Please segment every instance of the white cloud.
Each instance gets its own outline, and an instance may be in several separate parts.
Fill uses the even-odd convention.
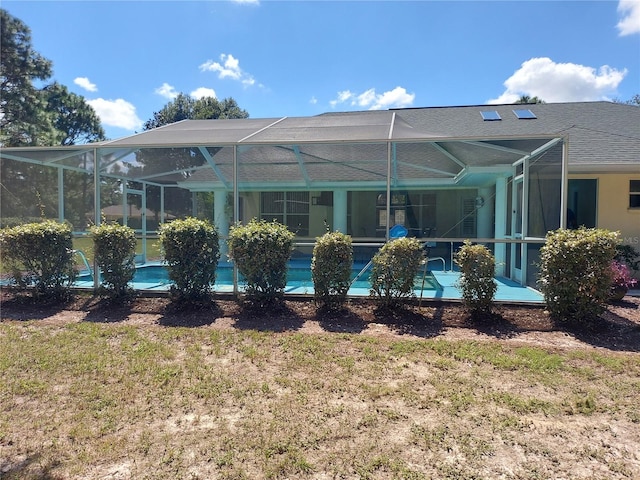
[[[211,97],[216,98],[216,92],[212,89],[204,87],[200,87],[190,93],[190,96],[194,98],[199,99],[206,97]]]
[[[376,110],[390,108],[407,107],[412,105],[415,98],[415,94],[408,94],[405,88],[399,86],[391,90],[378,95],[373,87],[360,94],[355,94],[348,90],[338,92],[338,98],[329,102],[333,108],[340,104],[349,102],[351,106],[356,106],[360,108],[367,108],[370,110]]]
[[[545,57],[541,58],[533,58],[524,62],[518,70],[503,83],[506,89],[500,97],[487,101],[491,104],[513,103],[519,99],[522,95],[535,96],[546,102],[590,101],[607,99],[609,94],[615,94],[617,88],[627,73],[627,69],[619,70],[605,65],[597,69],[591,67],[570,63],[555,63],[551,59]]]
[[[229,78],[233,80],[239,81],[246,86],[251,86],[255,84],[255,79],[249,74],[241,69],[239,64],[239,60],[234,57],[230,54],[221,54],[220,57],[221,63],[210,60],[208,60],[199,67],[201,71],[210,71],[218,73],[218,78],[222,79]]]
[[[117,127],[132,131],[141,128],[142,124],[142,120],[137,117],[135,107],[130,103],[122,99],[110,100],[100,98],[87,101],[94,109],[100,118],[102,123],[108,126]]]
[[[617,25],[620,36],[632,35],[633,34],[640,33],[640,0],[620,0],[618,6],[618,12],[622,17]]]
[[[250,4],[259,5],[261,1],[257,0],[231,0],[234,2],[232,3],[243,4]]]
[[[344,90],[346,91],[342,91],[338,92],[338,98],[329,102],[332,107],[334,107],[339,104],[347,102],[350,99],[354,96],[354,94],[348,90]]]
[[[178,93],[174,87],[165,82],[159,87],[155,89],[155,93],[161,96],[171,100],[177,97]]]
[[[310,104],[315,105],[319,102],[318,101],[316,97],[314,96],[313,95],[309,101]]]
[[[90,81],[87,77],[79,77],[74,79],[74,84],[75,84],[86,90],[90,92],[95,92],[98,90],[96,85]]]

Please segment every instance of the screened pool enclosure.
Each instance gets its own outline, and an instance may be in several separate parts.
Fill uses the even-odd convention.
[[[157,244],[157,225],[190,215],[214,221],[221,235],[221,249],[226,252],[224,238],[233,224],[256,218],[281,221],[296,233],[295,259],[309,259],[315,238],[328,230],[339,230],[353,236],[355,261],[364,265],[389,237],[389,230],[398,224],[429,245],[429,256],[442,258],[433,267],[451,271],[454,252],[466,238],[488,245],[496,256],[498,276],[535,287],[537,253],[547,231],[564,226],[566,209],[567,145],[562,136],[524,136],[488,135],[469,137],[447,135],[445,125],[435,125],[430,129],[411,121],[411,116],[402,110],[328,114],[313,117],[222,120],[187,120],[117,140],[70,147],[4,148],[0,151],[2,182],[0,203],[2,226],[27,222],[44,217],[71,222],[80,247],[88,248],[88,228],[103,221],[116,221],[133,227],[139,235],[138,261],[145,262],[162,260]]]

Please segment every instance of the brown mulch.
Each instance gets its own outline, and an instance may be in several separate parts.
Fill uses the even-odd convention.
[[[210,302],[194,305],[176,305],[166,296],[137,296],[125,302],[115,302],[88,294],[77,294],[67,302],[47,305],[33,301],[29,296],[20,295],[8,290],[0,290],[0,321],[38,320],[41,324],[56,325],[78,322],[118,323],[145,326],[188,327],[313,333],[332,332],[366,335],[426,338],[495,340],[561,348],[601,348],[619,351],[640,352],[640,298],[627,296],[621,301],[610,304],[598,321],[587,325],[564,325],[553,321],[543,306],[498,304],[492,315],[474,319],[459,303],[429,301],[390,311],[381,310],[369,299],[353,299],[341,311],[327,312],[317,308],[311,298],[288,299],[281,304],[267,308],[261,308],[244,305],[231,297],[219,297]]]

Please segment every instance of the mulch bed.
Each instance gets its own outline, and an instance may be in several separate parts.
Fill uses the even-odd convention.
[[[86,293],[78,293],[66,302],[46,304],[34,301],[31,297],[4,289],[0,293],[0,319],[5,320],[41,320],[47,323],[62,323],[79,320],[108,323],[121,322],[186,327],[223,327],[279,332],[292,331],[315,331],[388,334],[431,338],[455,331],[457,337],[470,338],[476,336],[489,337],[497,339],[525,338],[544,344],[562,345],[562,340],[568,337],[585,345],[632,352],[640,352],[640,298],[627,296],[622,301],[611,303],[598,321],[587,325],[568,325],[555,323],[543,306],[498,304],[493,314],[476,319],[457,302],[428,301],[393,310],[382,310],[370,299],[353,299],[340,311],[325,311],[317,308],[311,298],[287,298],[283,303],[267,308],[253,307],[226,295],[201,304],[177,305],[166,296],[137,296],[125,301],[116,302]]]

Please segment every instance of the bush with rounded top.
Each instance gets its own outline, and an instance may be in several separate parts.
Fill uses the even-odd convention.
[[[240,273],[244,277],[246,284],[245,294],[249,300],[262,304],[268,304],[282,297],[286,283],[288,262],[292,254],[294,234],[284,225],[276,221],[270,222],[254,219],[245,225],[237,224],[230,229],[228,241],[229,249],[229,256],[235,263]]]
[[[94,245],[95,258],[101,273],[101,284],[104,292],[111,297],[121,297],[130,293],[131,289],[129,285],[135,275],[135,251],[137,243],[135,232],[132,228],[115,223],[105,223],[91,228]]]
[[[325,233],[322,237],[317,238],[314,248],[311,269],[314,286],[314,295],[316,303],[328,309],[338,308],[344,304],[350,286],[353,260],[352,240],[350,236],[337,231]]]
[[[495,258],[489,249],[483,245],[473,245],[468,239],[455,255],[455,262],[460,268],[461,274],[456,286],[461,290],[463,303],[465,307],[475,314],[491,313],[497,286],[495,279]]]
[[[408,299],[415,297],[414,288],[415,278],[419,271],[421,263],[424,258],[424,251],[421,243],[416,238],[401,238],[385,243],[372,259],[373,265],[370,277],[371,288],[370,293],[378,302],[381,307],[388,308],[400,305]]]
[[[183,300],[195,300],[204,298],[210,294],[216,281],[217,265],[220,256],[219,237],[216,227],[208,221],[195,218],[185,218],[161,225],[159,229],[161,243],[170,278],[174,283],[171,287],[171,291],[176,298]]]
[[[547,308],[557,320],[576,322],[589,322],[594,320],[605,310],[610,291],[612,280],[611,264],[616,252],[616,246],[618,242],[618,233],[603,229],[587,228],[582,227],[576,230],[561,229],[547,233],[546,242],[540,251],[539,287],[544,296]]]
[[[0,247],[5,265],[11,272],[13,280],[18,287],[23,288],[33,286],[33,297],[62,298],[69,293],[69,289],[76,277],[73,256],[72,233],[70,224],[47,220],[41,222],[26,224],[3,229],[0,234]]]

